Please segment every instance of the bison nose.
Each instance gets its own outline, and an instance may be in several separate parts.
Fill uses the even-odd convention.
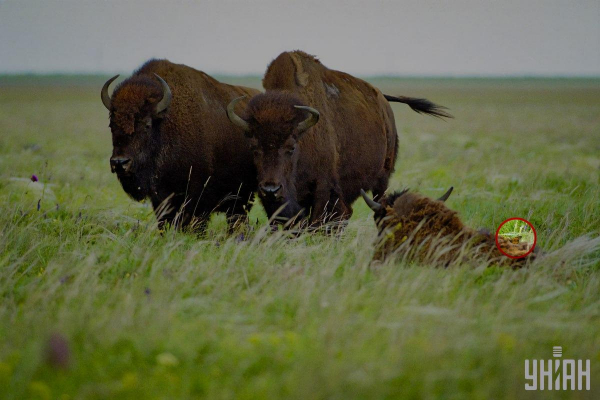
[[[267,197],[276,197],[280,194],[282,187],[281,183],[278,185],[270,183],[269,184],[265,184],[260,186],[260,190],[263,195]]]
[[[113,173],[116,172],[127,172],[129,169],[131,165],[131,159],[122,157],[114,157],[110,159],[111,169]]]

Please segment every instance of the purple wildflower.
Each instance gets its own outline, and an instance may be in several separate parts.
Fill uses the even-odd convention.
[[[39,180],[37,176],[38,175],[33,174],[30,179],[31,179],[32,182],[38,182]]]
[[[46,346],[45,352],[46,360],[50,365],[56,368],[63,369],[68,369],[70,362],[70,347],[67,339],[62,335],[57,333],[53,333],[47,341]]]

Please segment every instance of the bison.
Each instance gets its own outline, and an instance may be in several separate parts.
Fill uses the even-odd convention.
[[[510,258],[503,255],[496,245],[495,236],[487,230],[474,230],[464,225],[455,211],[448,208],[444,203],[453,190],[452,186],[443,196],[436,200],[429,198],[418,193],[410,192],[406,189],[384,197],[377,202],[368,197],[363,189],[361,194],[366,203],[375,212],[374,217],[378,230],[374,260],[382,261],[394,254],[440,264],[446,266],[452,263],[473,260],[486,260],[492,263],[520,267],[536,257],[536,253],[531,253],[525,258]],[[505,253],[513,257],[525,256],[531,248],[525,243],[514,244],[509,240],[499,237],[499,245]]]
[[[235,113],[235,107],[240,98],[233,100],[228,107],[228,115],[232,123],[244,130],[251,144],[258,175],[258,194],[269,217],[277,215],[290,223],[299,217],[308,216],[311,226],[335,219],[345,220],[352,215],[352,203],[358,198],[361,188],[367,188],[380,197],[385,191],[397,157],[398,147],[394,116],[388,101],[407,103],[413,110],[440,117],[451,117],[442,108],[424,99],[388,96],[366,82],[343,72],[328,69],[316,58],[301,51],[281,53],[268,67],[262,83],[266,92],[252,98],[241,116]]]
[[[168,222],[180,228],[187,226],[193,221],[196,229],[203,229],[212,211],[226,212],[231,227],[244,218],[250,206],[249,201],[256,189],[256,173],[249,144],[239,139],[243,131],[229,122],[225,109],[233,98],[256,95],[258,90],[221,83],[205,73],[181,64],[174,64],[167,60],[151,59],[119,85],[109,97],[108,87],[118,76],[108,79],[101,91],[101,100],[110,113],[110,127],[112,134],[113,150],[110,164],[112,172],[116,174],[125,192],[136,201],[150,199],[161,228]]]

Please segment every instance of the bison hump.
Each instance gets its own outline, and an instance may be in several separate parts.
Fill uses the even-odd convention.
[[[311,80],[310,78],[312,74],[319,74],[319,70],[324,67],[317,58],[304,52],[298,50],[291,52],[283,52],[271,62],[263,79],[263,87],[268,90],[294,90],[298,88],[304,88],[310,85]]]

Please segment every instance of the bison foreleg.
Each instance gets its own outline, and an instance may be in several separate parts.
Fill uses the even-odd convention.
[[[311,225],[318,225],[334,221],[338,222],[348,220],[352,214],[352,208],[344,202],[340,188],[336,185],[335,187],[323,188],[316,191],[314,204],[312,208],[310,220]]]

